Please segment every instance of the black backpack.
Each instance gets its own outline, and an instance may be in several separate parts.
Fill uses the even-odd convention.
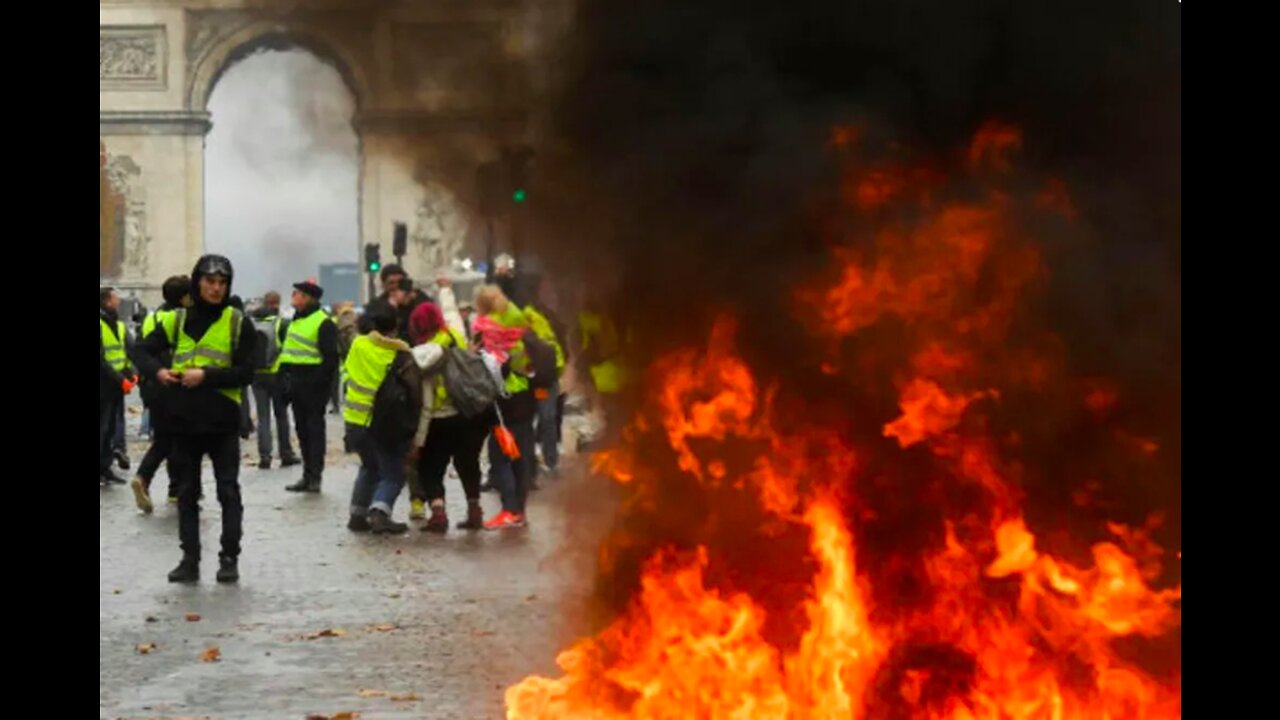
[[[556,355],[554,347],[540,338],[531,329],[525,331],[523,338],[524,347],[529,358],[533,375],[530,379],[530,386],[536,388],[548,388],[552,386],[557,378]]]
[[[256,370],[266,370],[271,368],[282,349],[278,337],[278,319],[274,317],[266,319],[253,318],[252,322],[258,337],[254,347],[254,366]]]
[[[407,441],[415,435],[419,421],[421,397],[420,388],[411,387],[412,380],[406,380],[402,371],[406,364],[413,365],[412,355],[399,351],[388,369],[386,376],[378,388],[374,399],[369,432],[381,445],[390,446]]]
[[[444,347],[444,356],[442,360],[441,377],[453,405],[465,418],[474,418],[486,412],[503,393],[503,387],[490,371],[480,353],[458,347],[451,334],[449,345]]]

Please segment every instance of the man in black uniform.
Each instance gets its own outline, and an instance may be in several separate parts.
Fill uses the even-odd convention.
[[[280,373],[294,412],[295,424],[303,461],[303,478],[286,488],[289,492],[320,493],[326,450],[325,408],[329,398],[332,374],[338,371],[337,329],[335,324],[319,305],[324,290],[311,282],[295,283],[291,301],[295,313],[288,326],[280,360]]]

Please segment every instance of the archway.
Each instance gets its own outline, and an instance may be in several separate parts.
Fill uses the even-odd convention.
[[[334,65],[299,47],[280,51],[259,47],[248,53],[234,55],[216,78],[207,103],[213,126],[205,139],[204,218],[205,250],[230,256],[237,267],[236,292],[247,298],[258,297],[270,289],[286,295],[291,284],[308,277],[324,277],[325,301],[358,300],[360,287],[358,270],[360,146],[352,121],[355,111],[354,94]]]

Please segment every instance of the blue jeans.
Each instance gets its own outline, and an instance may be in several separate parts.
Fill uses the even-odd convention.
[[[350,511],[351,515],[363,516],[372,510],[379,510],[390,516],[395,502],[404,487],[404,462],[408,448],[408,442],[404,441],[392,447],[382,447],[369,432],[367,428],[348,424],[346,430],[350,443],[357,453],[361,462],[353,487]]]
[[[150,415],[150,409],[144,406],[144,409],[141,417],[140,426],[140,435],[149,438],[152,434]]]
[[[489,436],[490,481],[498,487],[502,501],[503,509],[509,512],[520,514],[524,513],[530,483],[536,463],[536,447],[533,418],[524,422],[508,424],[508,429],[513,433],[521,455],[520,459],[513,461],[503,454],[494,434]]]
[[[555,471],[558,466],[558,437],[557,410],[559,394],[559,385],[558,380],[548,390],[549,396],[545,399],[538,401],[536,434],[538,443],[541,448],[544,462],[550,470]],[[534,462],[534,472],[538,471],[537,466]]]

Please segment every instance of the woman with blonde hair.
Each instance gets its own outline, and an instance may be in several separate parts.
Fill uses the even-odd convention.
[[[514,460],[504,454],[495,434],[491,432],[489,440],[490,483],[498,488],[502,499],[503,510],[484,524],[490,530],[527,525],[525,506],[533,475],[533,464],[536,460],[534,423],[537,407],[529,379],[533,369],[522,339],[531,326],[522,311],[495,285],[486,285],[477,290],[475,304],[478,316],[474,323],[474,347],[490,353],[501,366],[507,397],[499,399],[497,404],[504,424],[515,438],[520,457]]]

